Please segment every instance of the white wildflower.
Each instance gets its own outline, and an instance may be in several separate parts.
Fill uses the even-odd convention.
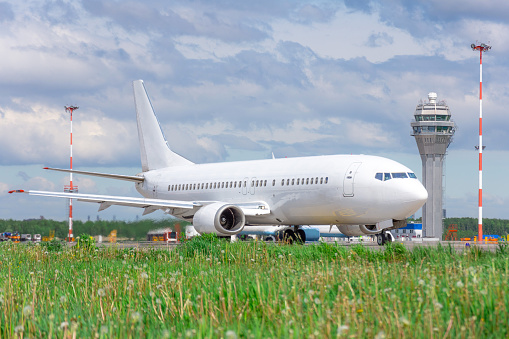
[[[349,330],[349,326],[347,325],[342,325],[337,328],[337,330],[336,335],[339,336],[343,335],[343,333],[348,331]]]
[[[30,305],[28,305],[24,307],[22,312],[25,317],[31,316],[32,312],[32,306]]]
[[[141,319],[141,314],[138,312],[135,312],[131,313],[131,321],[136,323],[140,321]]]

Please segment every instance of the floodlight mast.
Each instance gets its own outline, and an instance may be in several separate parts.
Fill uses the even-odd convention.
[[[478,147],[479,155],[479,193],[478,198],[479,202],[478,209],[479,207],[478,222],[478,241],[483,241],[482,216],[482,154],[483,150],[482,135],[482,56],[483,52],[486,52],[491,49],[491,46],[483,43],[478,44],[477,42],[474,44],[470,44],[473,51],[479,50],[480,56],[480,81],[479,100],[480,104],[479,119],[479,143]]]
[[[70,113],[70,169],[72,170],[72,133],[72,117],[73,111],[80,108],[76,106],[64,106],[66,111]],[[73,238],[73,226],[72,203],[72,199],[69,199],[69,228],[68,241],[71,242]],[[73,186],[73,181],[72,172],[70,172],[70,184],[68,187],[64,186],[64,191],[72,193],[77,192],[78,188],[77,186]]]

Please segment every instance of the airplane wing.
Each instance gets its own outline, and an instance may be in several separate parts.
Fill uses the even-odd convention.
[[[25,193],[30,195],[74,199],[85,202],[100,203],[99,212],[107,208],[114,205],[144,208],[143,216],[160,209],[169,214],[180,214],[191,211],[193,215],[197,210],[203,206],[214,202],[215,201],[199,202],[143,198],[85,194],[81,193],[49,192],[51,191],[19,190],[13,190],[8,193]],[[250,202],[246,203],[234,204],[242,209],[246,216],[254,216],[270,214],[270,209],[267,203],[263,202]]]
[[[138,175],[134,176],[115,174],[110,174],[94,172],[68,169],[62,169],[56,168],[44,167],[43,169],[55,171],[56,171],[79,174],[94,176],[121,180],[136,182],[142,182],[144,181],[144,177]]]

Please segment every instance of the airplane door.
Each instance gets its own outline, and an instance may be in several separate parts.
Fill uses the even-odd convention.
[[[249,178],[245,177],[242,183],[242,194],[246,195],[248,191],[248,187],[247,186],[249,182]]]
[[[158,194],[157,189],[157,185],[154,185],[153,188],[153,198],[157,198],[158,195],[157,192]]]
[[[361,162],[355,162],[357,163],[352,163],[346,171],[343,183],[343,196],[346,197],[353,197],[354,195],[354,183],[355,175],[358,169],[361,164]]]
[[[250,185],[250,194],[253,195],[255,194],[255,189],[256,177],[252,177],[254,178],[251,178],[251,182],[249,183]]]

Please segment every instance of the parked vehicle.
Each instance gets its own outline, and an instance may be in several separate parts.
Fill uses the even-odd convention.
[[[20,239],[21,242],[30,241],[32,240],[32,235],[30,234],[21,234]]]

